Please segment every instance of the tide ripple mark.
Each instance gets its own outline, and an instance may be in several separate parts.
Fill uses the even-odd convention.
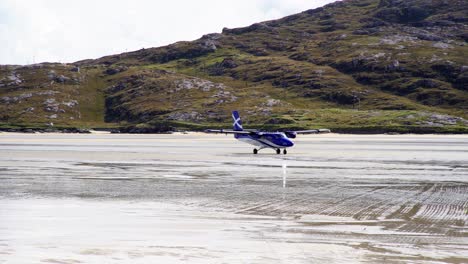
[[[373,194],[381,189],[386,187],[380,186],[372,188],[371,190],[364,190],[357,194],[346,197],[334,203],[322,211],[318,213],[324,215],[337,216],[347,216],[345,217],[351,216],[355,213],[357,208],[361,208],[363,204],[368,204],[372,199]],[[342,192],[349,192],[348,187],[344,187]]]
[[[381,189],[376,191],[371,200],[376,202],[367,207],[360,210],[352,216],[353,218],[359,220],[367,220],[386,219],[388,215],[392,215],[395,209],[399,210],[404,202],[408,201],[410,197],[415,195],[413,191],[419,189],[419,186],[413,186],[409,188],[392,188],[390,187]]]

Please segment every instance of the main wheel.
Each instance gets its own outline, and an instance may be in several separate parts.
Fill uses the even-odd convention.
[[[258,152],[258,150],[257,149],[253,149],[253,154],[257,154]]]
[[[285,154],[287,154],[287,150],[285,148],[283,151],[283,154],[287,155]]]
[[[280,149],[276,149],[276,154],[280,154],[281,152],[281,150]]]

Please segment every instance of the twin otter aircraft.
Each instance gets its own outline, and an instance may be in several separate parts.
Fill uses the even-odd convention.
[[[288,154],[286,149],[295,145],[289,138],[295,138],[299,134],[309,134],[324,133],[328,133],[331,131],[328,129],[321,129],[307,130],[297,131],[275,132],[265,132],[257,130],[243,129],[241,120],[238,111],[233,111],[232,116],[234,121],[232,130],[226,129],[217,130],[211,129],[204,131],[210,133],[215,133],[234,134],[235,138],[246,143],[259,147],[254,149],[252,153],[257,154],[259,150],[266,148],[270,148],[276,150],[277,155],[281,153],[281,149],[283,149],[283,154]]]

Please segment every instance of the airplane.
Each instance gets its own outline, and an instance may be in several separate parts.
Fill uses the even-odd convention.
[[[207,133],[216,133],[233,134],[235,138],[243,142],[253,145],[257,147],[253,149],[253,154],[258,154],[258,150],[269,148],[276,150],[276,154],[280,154],[283,148],[283,154],[288,154],[286,149],[294,146],[294,143],[289,139],[295,138],[299,134],[309,134],[326,133],[330,133],[330,129],[319,129],[295,131],[275,132],[266,132],[257,130],[247,129],[243,129],[241,120],[238,111],[232,111],[233,125],[233,129],[219,129],[221,130],[213,129],[209,129],[204,131]]]

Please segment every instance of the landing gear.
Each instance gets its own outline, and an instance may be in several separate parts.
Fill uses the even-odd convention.
[[[253,154],[258,154],[258,151],[262,149],[263,148],[258,149],[254,148],[256,149],[253,149]],[[276,154],[281,154],[281,149],[277,148],[279,149],[276,149]],[[287,150],[286,149],[282,149],[284,150],[282,151],[285,156],[287,154]]]

